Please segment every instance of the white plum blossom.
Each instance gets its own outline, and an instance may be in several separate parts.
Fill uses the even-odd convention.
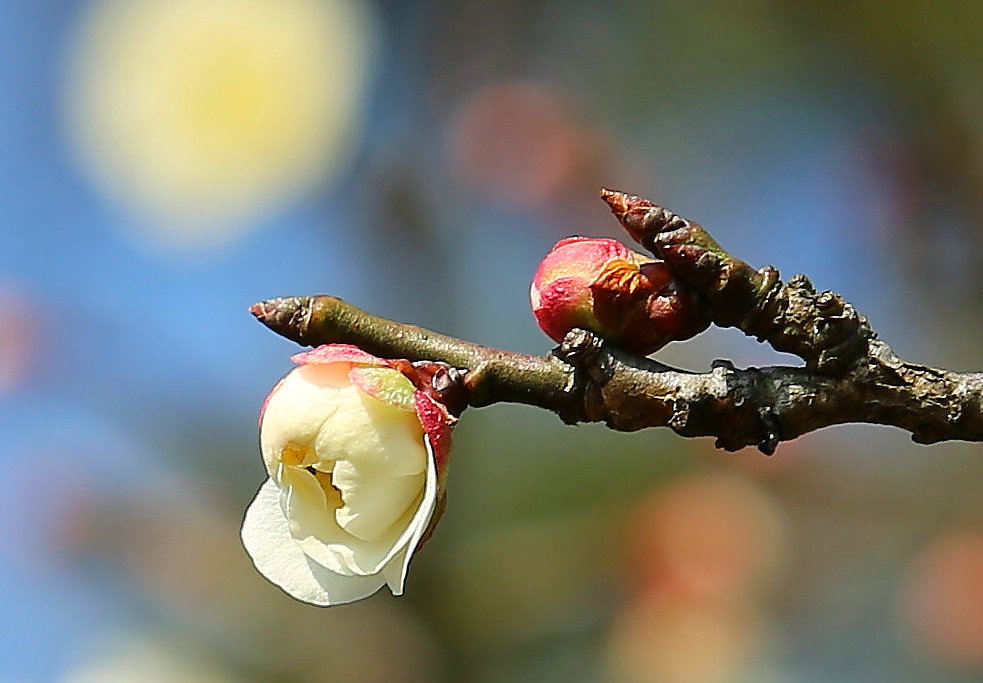
[[[260,427],[261,452],[269,476],[246,512],[241,540],[259,572],[293,597],[317,605],[332,605],[366,598],[386,584],[395,596],[402,594],[409,562],[428,529],[435,523],[443,490],[439,484],[449,442],[450,419],[444,407],[416,388],[393,362],[374,357],[356,347],[336,344],[323,346],[292,358],[300,364],[275,386],[264,405]]]

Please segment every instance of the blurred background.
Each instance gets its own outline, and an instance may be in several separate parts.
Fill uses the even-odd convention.
[[[596,193],[601,184],[645,195],[707,225],[722,243],[755,265],[771,263],[846,295],[905,358],[960,370],[983,370],[983,4],[920,0],[848,2],[573,0],[2,0],[0,9],[0,435],[4,493],[0,500],[0,682],[535,681],[971,681],[983,678],[983,446],[963,444],[916,447],[898,430],[859,425],[825,430],[780,447],[776,455],[715,452],[711,440],[683,440],[664,430],[619,435],[596,425],[565,427],[552,413],[498,405],[468,412],[455,433],[447,517],[414,562],[405,595],[323,610],[294,602],[255,573],[237,538],[241,515],[265,476],[256,445],[257,409],[297,348],[258,325],[245,310],[254,301],[280,295],[330,292],[378,314],[519,352],[545,353],[551,346],[528,312],[528,282],[539,260],[557,239],[572,234],[623,237]],[[730,331],[713,330],[658,353],[661,360],[698,371],[725,357],[742,366],[795,362]]]

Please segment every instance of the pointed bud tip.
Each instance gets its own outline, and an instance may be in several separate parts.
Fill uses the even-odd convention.
[[[270,329],[289,338],[295,338],[290,333],[296,325],[302,312],[309,307],[310,297],[295,297],[274,298],[252,304],[249,308],[249,312]]]
[[[280,297],[266,300],[252,304],[249,308],[249,312],[256,317],[259,321],[267,324],[272,321],[280,319],[289,318],[300,306],[300,297]]]
[[[613,213],[620,218],[627,210],[626,194],[622,192],[602,187],[600,190],[600,197],[606,202]]]
[[[265,300],[267,301],[258,302],[251,305],[248,310],[251,314],[262,322],[268,316],[271,309],[271,303],[276,300]]]
[[[647,209],[656,205],[652,202],[639,196],[620,191],[601,187],[600,192],[600,196],[608,205],[614,215],[621,221],[630,211],[640,209]]]

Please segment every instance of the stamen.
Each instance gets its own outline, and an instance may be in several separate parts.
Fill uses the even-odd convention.
[[[340,507],[343,503],[340,490],[333,485],[332,477],[332,473],[319,470],[309,466],[308,469],[315,477],[325,494],[329,507]]]
[[[291,441],[286,444],[282,449],[280,455],[280,459],[283,464],[293,466],[300,465],[307,457],[311,451],[310,447]]]

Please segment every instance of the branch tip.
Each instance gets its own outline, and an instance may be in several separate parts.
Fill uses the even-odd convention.
[[[266,318],[270,315],[271,308],[270,304],[276,300],[265,300],[265,301],[254,303],[248,308],[249,312],[261,322],[264,322]]]
[[[252,304],[249,308],[249,312],[271,330],[288,338],[296,340],[297,333],[301,331],[299,324],[302,318],[310,312],[312,296],[292,296],[269,299]]]
[[[673,231],[692,225],[694,233],[699,227],[699,233],[703,232],[698,224],[692,224],[666,208],[645,198],[620,191],[601,188],[600,196],[608,205],[614,216],[634,240],[660,257],[665,258],[657,246],[661,233]],[[686,239],[692,239],[693,235],[689,234]]]
[[[605,201],[616,218],[620,221],[631,211],[644,211],[654,207],[658,208],[654,202],[636,195],[617,190],[602,187],[600,190],[600,197]]]

